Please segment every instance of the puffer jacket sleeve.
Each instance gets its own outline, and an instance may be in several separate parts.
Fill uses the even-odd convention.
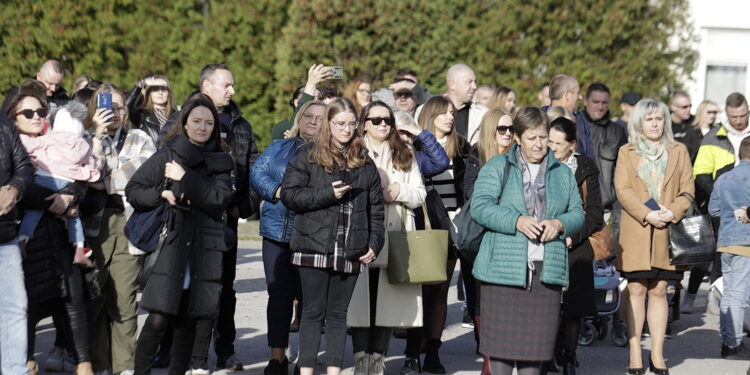
[[[210,168],[215,172],[210,176],[205,176],[193,170],[187,169],[180,183],[180,187],[185,196],[185,199],[189,200],[192,207],[199,209],[207,215],[215,219],[220,219],[226,210],[234,194],[231,173],[234,167],[234,162],[228,154],[222,153],[214,157],[215,159],[213,163],[209,163]],[[210,167],[213,165],[217,167]]]
[[[522,213],[514,208],[506,206],[502,206],[498,204],[499,199],[505,190],[502,181],[503,169],[510,166],[506,161],[507,155],[501,157],[497,157],[489,161],[479,172],[478,176],[474,185],[474,189],[471,200],[471,213],[472,217],[476,222],[492,231],[505,234],[512,235],[516,233],[516,222]],[[507,184],[514,180],[509,176]]]
[[[279,149],[283,141],[279,140],[273,142],[258,158],[253,165],[250,176],[250,186],[260,195],[262,199],[271,202],[276,202],[275,192],[281,185],[281,183],[273,179],[270,172],[270,164],[274,155],[277,155]]]
[[[410,209],[420,208],[425,200],[426,195],[426,191],[416,160],[413,160],[411,168],[408,174],[408,183],[399,183],[400,187],[400,191],[398,197],[396,197],[396,201],[403,204]]]
[[[34,174],[34,169],[30,159],[19,137],[18,129],[12,124],[5,124],[0,121],[0,126],[6,127],[5,131],[9,132],[8,136],[13,148],[12,153],[12,163],[14,170],[10,179],[7,184],[15,187],[18,191],[18,198],[23,197],[26,187],[32,183]]]
[[[419,166],[421,172],[424,177],[432,177],[445,171],[450,164],[450,159],[442,146],[438,142],[433,134],[427,130],[423,130],[417,137],[423,147],[423,150],[416,153]]]
[[[369,243],[369,248],[373,250],[377,256],[382,249],[384,244],[385,229],[384,202],[380,178],[377,169],[372,161],[369,158],[364,167],[368,179],[370,212],[369,219],[369,226],[370,230]]]
[[[570,237],[581,230],[583,226],[585,218],[585,213],[582,206],[582,202],[576,182],[571,170],[565,167],[566,180],[565,185],[568,186],[567,193],[567,201],[568,203],[566,212],[561,214],[556,217],[563,225],[563,233],[558,237],[563,238]]]
[[[592,174],[586,177],[586,203],[584,224],[581,230],[575,233],[570,237],[574,248],[581,244],[585,240],[589,238],[592,234],[602,226],[603,222],[603,211],[598,174]]]
[[[167,150],[164,148],[146,160],[138,170],[133,175],[125,186],[125,195],[128,202],[135,210],[142,211],[152,210],[160,205],[166,200],[160,196],[164,188],[164,170],[167,159]]]
[[[307,162],[307,158],[310,147],[308,147],[299,151],[288,163],[282,183],[281,198],[284,205],[288,208],[299,213],[309,212],[318,210],[338,204],[338,200],[335,197],[332,185],[323,183],[322,181],[311,181],[311,163]],[[318,184],[320,186],[309,186]]]

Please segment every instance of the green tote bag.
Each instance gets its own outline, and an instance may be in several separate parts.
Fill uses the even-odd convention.
[[[391,284],[436,284],[447,280],[446,263],[447,263],[448,239],[448,230],[433,230],[429,220],[425,220],[425,230],[406,231],[405,227],[406,211],[402,215],[402,225],[400,231],[389,231],[388,236],[388,244],[389,248],[388,257],[387,275]],[[426,207],[423,203],[422,208],[425,218],[428,218]]]

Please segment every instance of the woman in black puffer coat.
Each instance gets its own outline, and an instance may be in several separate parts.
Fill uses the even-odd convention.
[[[157,348],[169,322],[174,326],[174,345],[169,374],[183,373],[190,368],[202,368],[206,358],[190,358],[191,348],[202,345],[208,346],[209,342],[194,343],[196,319],[214,319],[218,314],[221,286],[223,253],[226,249],[224,230],[226,223],[225,210],[233,195],[231,174],[234,164],[232,158],[222,149],[218,115],[210,98],[201,94],[192,97],[184,105],[176,126],[165,141],[165,146],[150,158],[136,173],[125,188],[128,200],[136,211],[152,210],[165,202],[170,203],[166,243],[159,253],[150,276],[145,282],[141,306],[150,312],[138,340],[135,355],[135,374],[149,374]],[[165,188],[165,177],[170,183]]]

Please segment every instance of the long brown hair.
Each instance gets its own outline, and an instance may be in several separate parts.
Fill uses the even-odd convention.
[[[127,110],[127,105],[125,104],[126,98],[125,93],[114,85],[109,83],[104,83],[94,91],[88,104],[88,115],[84,124],[85,129],[92,129],[96,127],[93,118],[97,110],[98,104],[98,95],[101,93],[110,93],[114,95],[119,95],[122,99],[123,103],[123,107],[126,111],[126,113],[121,119],[122,128],[127,129],[131,127]]]
[[[367,159],[367,154],[365,147],[361,138],[362,134],[359,127],[355,129],[352,138],[342,151],[333,145],[333,136],[331,130],[331,119],[340,113],[347,112],[352,113],[357,120],[357,113],[353,103],[349,100],[345,98],[336,98],[326,106],[326,121],[321,127],[318,132],[313,146],[308,155],[308,161],[316,163],[323,167],[330,174],[336,167],[354,169],[364,166]]]
[[[381,101],[374,101],[376,102],[371,102],[362,109],[359,128],[363,134],[366,132],[365,127],[365,123],[371,110],[376,107],[382,107],[388,110],[390,118],[394,119],[394,126],[392,126],[387,139],[388,145],[391,151],[391,162],[395,169],[406,172],[410,171],[411,169],[414,156],[410,147],[400,139],[398,130],[396,127],[394,114],[390,107]]]
[[[499,154],[496,139],[497,126],[500,119],[504,116],[508,116],[513,120],[513,115],[505,109],[500,107],[494,107],[487,111],[481,120],[479,134],[479,139],[477,143],[477,147],[479,156],[479,162],[483,165],[493,157]],[[510,147],[503,152],[506,153],[509,151]],[[511,145],[515,141],[511,140]]]
[[[359,77],[349,82],[346,86],[343,93],[343,97],[349,99],[353,104],[359,114],[362,108],[359,103],[357,99],[357,93],[360,86],[365,83],[371,84],[371,81],[367,78],[363,77]]]
[[[174,103],[173,92],[172,87],[169,81],[165,76],[158,74],[147,76],[144,80],[150,79],[157,80],[157,79],[165,81],[168,89],[167,102],[165,105],[165,114],[166,118],[169,118],[175,110]],[[144,102],[143,109],[150,111],[154,111],[154,104],[152,100],[150,95],[152,91],[151,86],[146,88],[144,96]]]
[[[225,151],[226,147],[221,140],[221,125],[218,113],[212,100],[207,95],[200,93],[196,93],[188,98],[188,99],[182,106],[177,119],[173,127],[164,138],[164,143],[177,136],[186,133],[184,128],[187,123],[188,118],[191,112],[196,108],[202,106],[208,108],[212,115],[214,123],[210,138],[206,145],[215,145],[215,150]]]
[[[445,114],[450,109],[456,110],[452,102],[444,96],[437,95],[431,97],[424,105],[419,116],[419,126],[429,131],[434,135],[436,135],[435,119],[440,115]],[[447,134],[448,140],[445,146],[445,150],[449,158],[453,159],[461,154],[461,151],[459,145],[459,135],[456,130],[454,121],[454,125],[450,132]]]

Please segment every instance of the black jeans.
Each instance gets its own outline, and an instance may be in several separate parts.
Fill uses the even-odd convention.
[[[300,367],[315,368],[317,364],[317,356],[320,342],[321,328],[324,319],[326,326],[326,355],[328,367],[342,367],[346,338],[346,319],[348,306],[359,274],[348,274],[334,271],[330,269],[321,269],[309,267],[299,267],[300,276],[305,307],[301,315],[299,338],[300,343],[298,363]]]
[[[291,251],[288,243],[279,242],[264,238],[262,245],[262,256],[269,298],[267,306],[268,346],[272,348],[287,348],[289,341],[289,332],[293,311],[293,302],[295,298],[301,301],[299,271],[297,267],[291,264]]]
[[[227,222],[225,229],[225,240],[227,247],[223,260],[222,287],[220,297],[219,314],[214,326],[214,347],[217,357],[226,357],[235,353],[234,343],[236,336],[236,330],[234,318],[236,306],[236,292],[234,289],[234,283],[236,275],[236,270],[238,243],[237,232],[238,224],[238,220],[230,215],[228,215]]]
[[[351,329],[352,334],[353,352],[365,352],[369,354],[375,353],[384,354],[388,351],[389,342],[394,328],[388,327],[375,326],[378,286],[378,282],[380,271],[378,268],[371,268],[368,273],[369,275],[370,327],[360,327]]]
[[[148,316],[138,338],[135,355],[135,374],[142,375],[150,374],[154,359],[162,338],[169,326],[173,327],[173,344],[171,350],[171,359],[169,369],[169,375],[182,375],[189,369],[191,362],[191,355],[194,347],[203,347],[207,349],[210,343],[210,336],[196,336],[196,328],[200,322],[212,322],[208,320],[198,320],[190,318],[187,308],[189,298],[187,291],[183,291],[178,314],[174,316],[152,312]]]

